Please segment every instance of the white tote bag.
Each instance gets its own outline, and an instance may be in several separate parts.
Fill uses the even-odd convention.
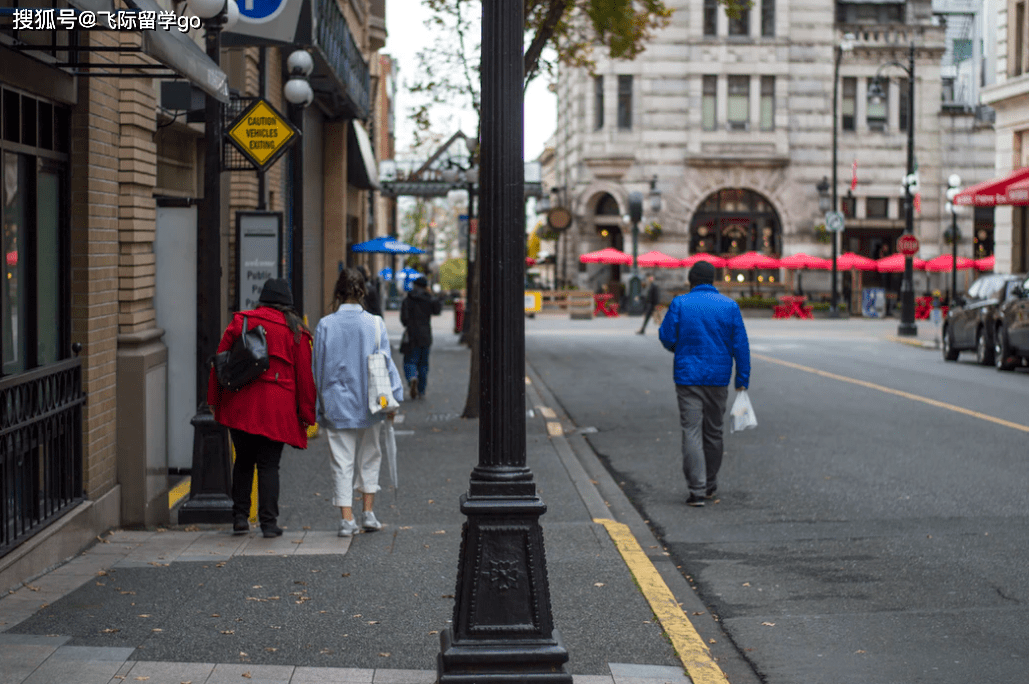
[[[743,389],[738,391],[730,412],[731,416],[731,432],[738,432],[750,428],[757,428],[757,422],[753,407],[748,395],[747,390]]]
[[[389,351],[384,351],[379,348],[379,342],[381,335],[381,318],[375,315],[376,327],[376,350],[367,356],[368,372],[368,390],[369,410],[372,415],[376,415],[380,413],[395,411],[400,407],[392,392],[387,355]]]

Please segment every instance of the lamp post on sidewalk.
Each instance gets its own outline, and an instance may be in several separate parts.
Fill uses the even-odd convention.
[[[205,137],[204,196],[199,208],[197,232],[196,390],[197,412],[191,420],[194,432],[189,499],[180,508],[178,518],[180,524],[207,523],[213,524],[230,522],[232,518],[231,481],[231,465],[227,430],[217,422],[207,402],[208,360],[216,351],[221,335],[221,243],[220,224],[222,205],[221,187],[223,132],[223,114],[221,102],[207,94],[205,105]],[[220,65],[221,31],[233,23],[239,12],[234,0],[189,0],[189,10],[204,20],[206,53],[216,67]]]
[[[831,202],[830,208],[822,208],[823,215],[829,211],[839,211],[838,190],[838,137],[839,121],[838,110],[839,72],[843,54],[848,53],[853,49],[854,35],[849,33],[844,35],[842,40],[835,47],[833,90],[833,126],[832,143],[833,147],[832,162]],[[839,236],[836,231],[831,231],[832,250],[831,297],[830,317],[835,318],[839,316],[838,303],[838,277],[837,260]],[[820,197],[824,194],[821,182],[818,186]]]
[[[461,497],[461,511],[468,517],[463,528],[452,625],[441,632],[441,649],[437,659],[438,684],[466,684],[470,682],[518,682],[522,684],[571,684],[572,678],[563,668],[569,657],[553,624],[540,516],[546,511],[526,462],[525,408],[524,285],[523,44],[524,12],[522,0],[482,3],[481,77],[482,119],[480,190],[480,296],[479,462],[471,474],[468,492]]]
[[[961,177],[957,174],[951,174],[948,179],[947,201],[946,208],[952,217],[952,224],[949,232],[952,249],[952,266],[950,295],[949,300],[952,306],[956,294],[957,284],[957,247],[960,236],[960,232],[957,222],[958,207],[953,203],[956,196],[961,190]]]
[[[296,50],[289,55],[286,66],[290,78],[283,87],[283,95],[290,105],[289,109],[291,122],[298,131],[299,139],[291,151],[292,167],[292,187],[291,266],[291,288],[296,311],[304,316],[303,270],[304,184],[304,148],[305,142],[303,138],[305,109],[313,100],[314,94],[309,81],[314,65],[311,55],[305,50]]]
[[[904,235],[913,235],[914,207],[912,187],[916,182],[914,152],[915,106],[914,92],[915,74],[915,45],[912,41],[909,50],[909,62],[906,66],[900,62],[892,61],[880,66],[873,82],[868,91],[869,102],[880,103],[885,99],[882,83],[881,73],[886,67],[895,66],[906,72],[908,76],[908,100],[907,173],[904,180],[905,218]],[[898,332],[899,336],[917,336],[917,326],[915,322],[913,277],[913,256],[908,254],[905,258],[905,269],[900,293],[902,310]]]
[[[632,246],[633,270],[629,288],[628,313],[632,315],[642,314],[645,307],[642,297],[638,263],[639,224],[643,216],[643,194],[637,191],[629,192],[628,200],[629,208],[629,217],[632,227]],[[661,211],[661,194],[656,186],[657,178],[655,175],[650,182],[650,191],[648,195],[651,210],[655,215]]]

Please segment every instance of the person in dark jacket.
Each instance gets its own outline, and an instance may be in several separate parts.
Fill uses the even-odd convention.
[[[366,294],[361,304],[366,312],[382,317],[382,310],[379,289],[374,279],[369,277],[367,270],[364,265],[358,265],[357,268],[365,282],[365,286]]]
[[[248,330],[260,325],[265,329],[270,366],[262,375],[236,392],[219,386],[213,367],[209,375],[207,401],[214,409],[215,420],[229,428],[235,452],[232,481],[234,534],[247,534],[254,469],[258,477],[258,517],[264,538],[281,536],[282,530],[278,525],[279,465],[284,443],[299,449],[307,448],[307,427],[315,423],[316,392],[312,370],[312,336],[293,307],[293,301],[288,282],[283,279],[269,279],[263,286],[257,309],[235,313],[218,346],[218,353],[229,350],[242,333],[243,318],[247,319]]]
[[[643,335],[647,325],[660,299],[660,292],[655,282],[655,278],[653,274],[649,274],[647,277],[648,288],[644,294],[644,302],[645,306],[643,323],[637,334]]]
[[[441,314],[443,303],[429,292],[427,279],[423,276],[416,279],[411,290],[402,302],[400,314],[401,323],[405,327],[408,340],[406,349],[401,350],[404,354],[404,372],[411,398],[425,397],[429,367],[429,352],[432,342],[431,316]]]
[[[707,261],[698,261],[689,272],[690,291],[673,299],[659,329],[659,338],[664,347],[674,353],[674,374],[682,431],[683,468],[689,490],[687,506],[704,506],[704,500],[713,498],[717,489],[717,477],[723,454],[723,421],[730,378],[735,361],[735,385],[737,390],[748,389],[750,377],[749,343],[739,307],[735,301],[719,293],[712,285],[716,269]]]

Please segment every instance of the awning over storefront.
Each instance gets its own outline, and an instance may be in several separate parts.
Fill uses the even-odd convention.
[[[376,164],[369,137],[362,124],[353,119],[350,123],[350,132],[348,138],[348,182],[358,188],[379,190],[378,175]]]
[[[229,103],[227,76],[188,35],[176,30],[145,30],[140,32],[142,39],[142,51],[193,83],[205,92],[223,103]],[[158,12],[163,10],[154,0],[127,0],[128,4],[140,10]],[[103,2],[103,0],[74,0],[73,5],[91,5]]]
[[[1003,205],[1029,205],[1029,167],[1024,167],[1016,170],[1003,177],[982,182],[967,188],[955,196],[954,204],[964,206],[981,206],[985,207]]]

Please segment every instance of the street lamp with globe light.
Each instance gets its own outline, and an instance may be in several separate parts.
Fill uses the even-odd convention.
[[[836,231],[829,230],[829,225],[825,226],[831,238],[832,244],[831,300],[829,317],[838,317],[838,292],[837,259],[837,238]],[[825,216],[836,205],[830,190],[830,183],[826,176],[815,186],[819,196],[819,209]]]
[[[642,297],[638,263],[639,224],[643,216],[643,194],[637,191],[629,192],[628,202],[629,206],[629,219],[632,225],[633,263],[633,270],[629,286],[629,295],[627,311],[630,315],[639,315],[643,313],[645,306]],[[650,213],[655,215],[660,213],[662,206],[662,199],[660,190],[656,187],[657,181],[656,174],[650,181],[650,189],[648,195]]]
[[[957,283],[957,245],[960,238],[960,232],[957,223],[958,206],[954,204],[954,200],[961,191],[961,177],[957,174],[951,174],[948,179],[948,184],[946,209],[952,215],[952,224],[949,232],[952,249],[952,265],[950,301],[952,306],[956,295]]]
[[[303,240],[304,214],[304,178],[303,174],[304,160],[304,109],[313,102],[314,93],[309,80],[314,68],[313,57],[305,50],[296,50],[288,56],[286,65],[289,78],[283,87],[283,95],[290,105],[290,120],[299,133],[298,138],[291,151],[292,173],[293,178],[292,199],[291,254],[291,286],[294,302],[294,307],[302,316],[304,311],[303,280],[304,263]]]

